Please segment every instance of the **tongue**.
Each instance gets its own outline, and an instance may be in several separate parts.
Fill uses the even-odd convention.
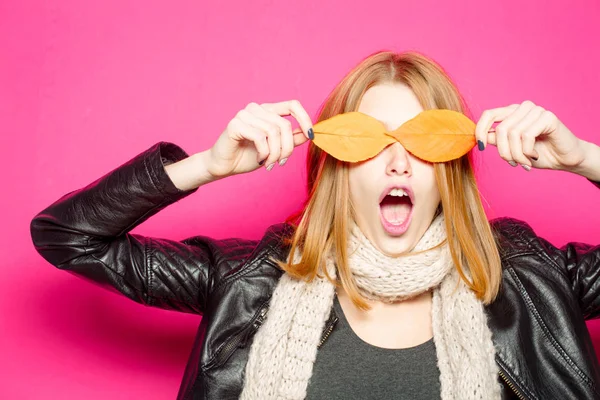
[[[403,202],[396,202],[398,201],[390,202],[385,201],[380,205],[381,211],[383,216],[386,221],[392,224],[399,225],[406,221],[410,213],[412,207],[409,202],[401,201]]]

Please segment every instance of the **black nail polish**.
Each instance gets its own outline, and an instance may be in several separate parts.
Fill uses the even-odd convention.
[[[478,147],[479,151],[483,151],[485,148],[484,144],[481,140],[477,140]]]
[[[314,140],[314,133],[313,128],[309,128],[308,132],[309,138],[310,140]]]
[[[266,159],[265,159],[261,161],[257,164],[261,165],[261,166],[265,163]]]

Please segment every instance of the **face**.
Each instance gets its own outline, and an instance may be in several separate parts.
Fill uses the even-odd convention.
[[[396,142],[387,147],[375,157],[359,163],[351,163],[349,172],[350,194],[355,213],[357,224],[365,235],[382,253],[393,257],[412,250],[432,222],[436,209],[440,203],[440,197],[435,178],[433,164],[419,159],[408,153],[400,143]],[[390,130],[395,129],[424,110],[409,86],[397,83],[387,83],[371,87],[364,95],[357,111],[367,114],[379,120]]]

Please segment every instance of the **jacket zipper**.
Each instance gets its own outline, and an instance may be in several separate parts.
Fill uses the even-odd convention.
[[[338,320],[338,319],[337,315],[327,328],[324,335],[321,340],[317,348],[320,348],[322,345],[327,339],[333,330],[334,327]]]
[[[256,331],[261,326],[264,321],[268,310],[268,306],[264,306],[261,310],[259,314],[250,326],[246,328],[240,332],[235,336],[223,347],[221,349],[218,354],[213,361],[205,367],[205,371],[219,365],[228,359],[234,349],[238,347],[241,342],[245,339],[252,333]]]
[[[516,387],[508,378],[503,372],[500,368],[499,373],[499,374],[509,387],[517,396],[520,400],[527,400],[525,396],[519,392],[519,391]]]
[[[253,324],[253,327],[256,331],[261,326],[264,321],[268,310],[268,306],[264,306],[261,310],[257,318],[256,319]]]

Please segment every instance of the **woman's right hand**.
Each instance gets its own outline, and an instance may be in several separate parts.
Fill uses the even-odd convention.
[[[313,138],[312,122],[307,112],[297,100],[292,100],[277,103],[266,103],[262,104],[250,103],[233,118],[208,153],[208,160],[207,171],[213,178],[218,179],[228,176],[254,171],[264,165],[270,171],[276,162],[283,166],[296,147]],[[282,116],[291,115],[298,121],[300,128],[293,130],[291,122]]]

